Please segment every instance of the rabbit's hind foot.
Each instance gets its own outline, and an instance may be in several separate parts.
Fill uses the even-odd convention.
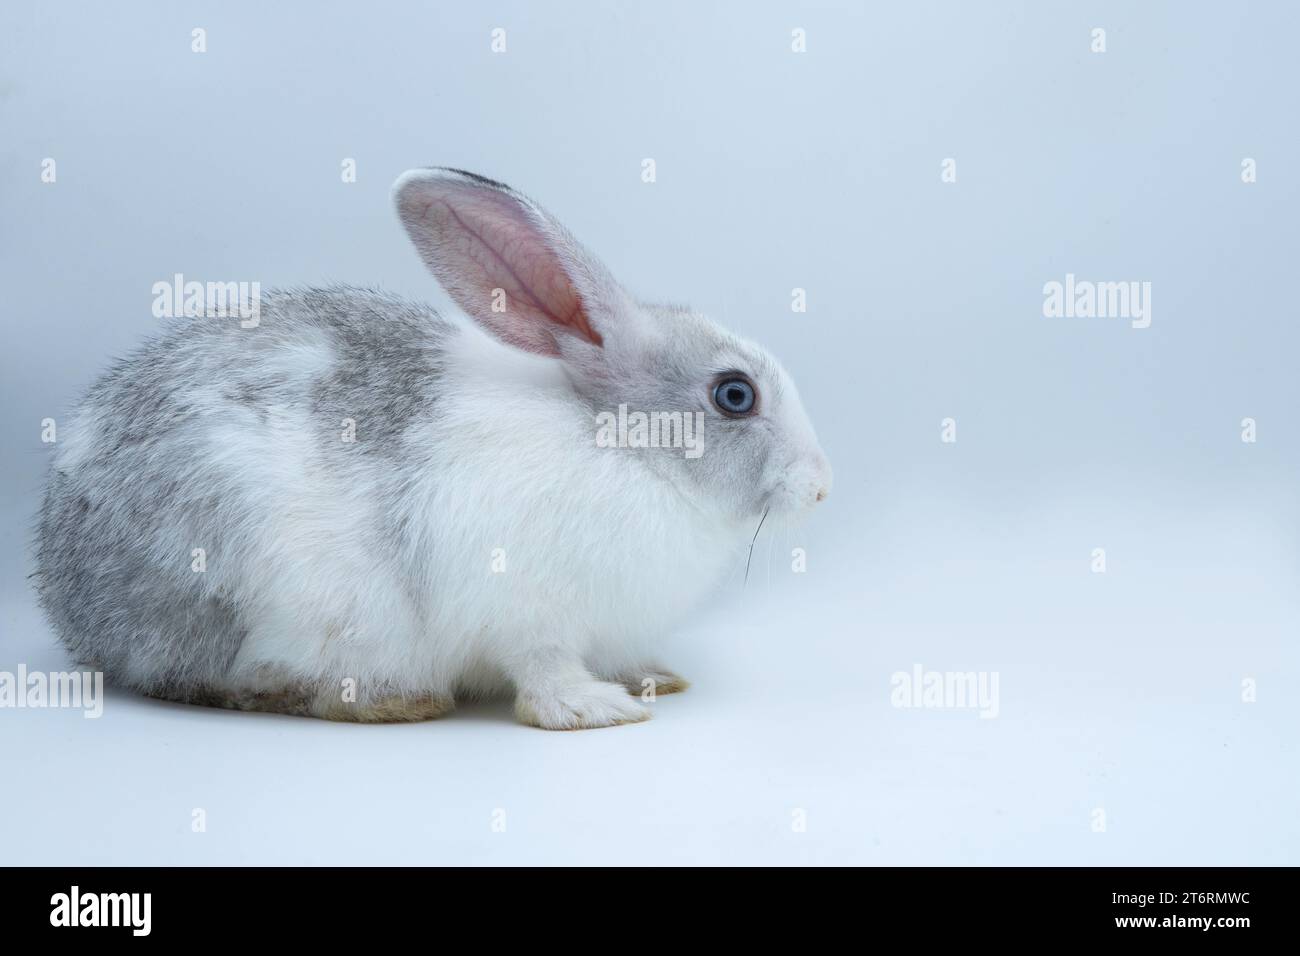
[[[304,716],[343,722],[388,723],[424,721],[443,716],[455,708],[452,696],[429,692],[411,693],[394,690],[377,691],[369,694],[353,691],[343,682],[340,687],[310,688],[301,684],[287,684],[283,686],[261,686],[257,688],[205,689],[181,693],[156,693],[151,696],[186,703],[226,709]]]

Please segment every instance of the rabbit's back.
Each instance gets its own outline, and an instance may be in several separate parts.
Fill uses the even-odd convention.
[[[41,599],[64,643],[78,661],[102,668],[111,680],[170,696],[202,688],[229,671],[255,617],[269,605],[267,576],[277,567],[310,578],[303,554],[354,564],[357,575],[371,574],[376,554],[388,553],[397,533],[381,504],[399,495],[411,469],[402,459],[406,429],[437,411],[444,342],[456,330],[429,308],[363,289],[341,288],[274,293],[263,298],[258,325],[244,328],[238,318],[195,318],[178,323],[98,379],[59,431],[38,528],[38,583]],[[324,582],[294,581],[306,595]],[[277,562],[292,548],[295,560]]]

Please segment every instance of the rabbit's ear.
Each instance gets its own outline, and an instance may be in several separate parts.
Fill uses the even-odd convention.
[[[564,229],[534,203],[504,185],[459,170],[434,168],[411,170],[398,179],[393,190],[399,216],[426,264],[460,307],[499,338],[524,350],[555,356],[574,339],[591,347],[603,347],[605,337],[633,312],[626,295],[599,262],[590,257]]]

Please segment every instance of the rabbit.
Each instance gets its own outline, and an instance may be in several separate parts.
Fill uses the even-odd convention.
[[[790,378],[770,354],[683,307],[639,303],[541,206],[501,183],[453,168],[419,168],[403,174],[392,187],[397,212],[417,251],[465,316],[448,315],[373,289],[348,287],[267,292],[256,325],[204,315],[179,321],[98,379],[59,432],[38,522],[36,579],[41,603],[69,654],[116,685],[167,700],[353,721],[417,721],[445,714],[458,699],[512,694],[518,720],[546,729],[594,728],[645,720],[647,699],[688,685],[656,662],[655,643],[736,569],[765,515],[801,516],[829,494],[832,472]],[[699,454],[614,427],[601,442],[597,423],[638,412],[678,412],[699,424]]]

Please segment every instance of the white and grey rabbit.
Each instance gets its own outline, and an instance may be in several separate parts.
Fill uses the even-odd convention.
[[[503,184],[461,171],[434,168],[409,171],[393,187],[398,213],[424,261],[472,322],[365,288],[289,291],[264,296],[257,325],[201,316],[180,322],[114,367],[92,387],[59,434],[39,524],[37,581],[43,605],[72,656],[119,685],[171,700],[362,721],[414,720],[441,715],[460,696],[513,692],[518,719],[548,729],[597,727],[646,719],[643,685],[665,694],[686,683],[657,665],[654,644],[737,565],[762,515],[802,511],[827,496],[832,473],[789,377],[769,354],[688,309],[638,303],[545,210]],[[623,405],[625,412],[702,414],[701,455],[669,447],[609,447],[598,432]]]

